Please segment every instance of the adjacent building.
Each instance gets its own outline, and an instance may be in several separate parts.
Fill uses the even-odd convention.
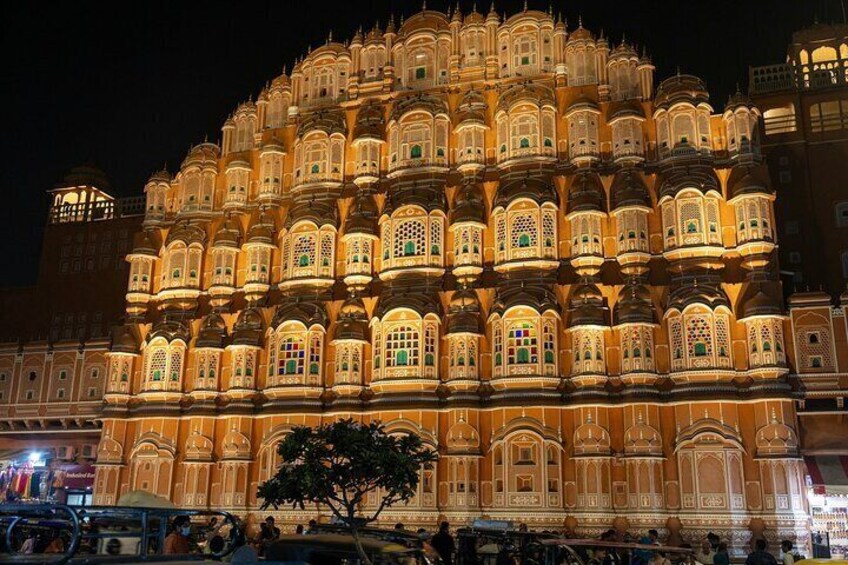
[[[2,290],[0,314],[0,471],[4,490],[12,489],[24,498],[68,500],[74,503],[91,502],[95,460],[101,432],[97,420],[101,412],[106,379],[111,327],[120,321],[124,313],[124,291],[128,268],[125,255],[132,249],[132,237],[140,228],[144,210],[144,198],[115,199],[105,175],[94,167],[76,167],[48,193],[50,201],[36,282],[33,286]]]
[[[762,148],[772,183],[778,195],[777,213],[781,266],[789,282],[797,289],[823,289],[832,294],[842,293],[848,277],[848,140],[848,24],[817,24],[793,34],[784,64],[750,68],[750,93],[757,107],[762,111],[764,131]]]

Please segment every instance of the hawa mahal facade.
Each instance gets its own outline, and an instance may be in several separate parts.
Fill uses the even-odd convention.
[[[226,119],[221,144],[203,143],[192,148],[177,172],[157,171],[145,186],[144,220],[130,253],[125,320],[100,355],[105,376],[93,502],[114,505],[125,491],[148,490],[186,507],[259,513],[256,489],[280,464],[274,447],[291,428],[341,418],[383,421],[392,433],[415,432],[441,454],[437,464],[423,470],[415,500],[383,512],[383,521],[433,525],[440,516],[459,524],[481,516],[594,535],[614,525],[636,532],[657,526],[690,541],[715,531],[741,551],[752,537],[804,539],[808,525],[804,464],[799,451],[799,382],[823,397],[836,395],[846,358],[844,312],[820,292],[793,293],[786,310],[778,273],[773,191],[760,156],[759,111],[739,92],[717,112],[701,79],[680,73],[655,84],[652,60],[625,41],[612,43],[580,25],[571,29],[553,14],[528,9],[507,18],[495,14],[424,11],[405,20],[314,49]],[[301,524],[321,511],[280,509],[279,519]]]

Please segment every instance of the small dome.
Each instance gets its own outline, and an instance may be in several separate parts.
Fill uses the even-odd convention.
[[[570,43],[574,41],[581,41],[594,40],[593,34],[587,29],[583,27],[582,22],[580,22],[577,28],[569,34],[567,43]]]
[[[284,73],[272,79],[271,86],[271,90],[279,90],[290,86],[290,80],[289,76]]]
[[[367,33],[365,39],[365,44],[374,43],[381,43],[384,41],[383,37],[383,33],[381,29],[380,29],[375,22],[374,28],[373,26]]]
[[[297,137],[301,137],[306,134],[315,131],[322,131],[329,135],[338,133],[345,136],[347,129],[344,114],[339,111],[325,111],[321,110],[308,115],[299,123],[297,130]]]
[[[192,165],[199,166],[216,166],[221,154],[221,150],[216,144],[205,142],[191,148],[186,158],[182,164],[182,168]]]
[[[697,280],[690,281],[682,281],[669,293],[667,310],[672,309],[676,309],[682,312],[686,307],[695,304],[700,304],[713,310],[721,306],[730,308],[729,300],[721,288],[717,285],[711,282],[701,282]]]
[[[581,171],[574,175],[569,189],[566,210],[567,215],[579,212],[597,211],[606,212],[606,195],[602,184],[598,174],[590,171]]]
[[[556,295],[546,285],[530,283],[523,281],[505,280],[497,292],[490,314],[497,314],[502,315],[511,308],[518,306],[524,306],[529,307],[541,314],[548,311],[560,312]]]
[[[465,16],[464,21],[464,25],[484,24],[486,18],[480,13],[476,11],[476,2],[471,12]]]
[[[663,454],[662,447],[662,439],[658,431],[651,426],[643,422],[640,415],[639,422],[626,430],[624,440],[624,449],[626,455],[660,456]]]
[[[741,304],[738,317],[740,321],[750,317],[759,316],[783,316],[783,302],[779,283],[775,282],[759,282],[749,284],[745,291],[741,300]]]
[[[437,11],[424,9],[405,20],[401,25],[398,31],[400,36],[408,36],[415,32],[422,30],[429,30],[436,31],[449,29],[449,21],[446,14]]]
[[[235,248],[239,247],[239,243],[241,232],[237,221],[231,218],[227,218],[221,223],[216,232],[213,247],[228,247]]]
[[[276,237],[276,230],[273,217],[268,211],[264,210],[254,215],[251,225],[248,230],[246,241],[249,243],[261,243],[274,244]]]
[[[611,197],[612,209],[631,207],[642,207],[652,209],[652,204],[650,194],[640,172],[636,169],[629,167],[622,169],[615,174],[611,187]]]
[[[237,119],[244,116],[250,116],[256,114],[256,106],[252,100],[241,103],[237,108],[234,113],[234,117]]]
[[[611,122],[615,120],[627,117],[634,117],[644,121],[645,115],[642,105],[636,100],[629,99],[627,100],[615,101],[610,104],[607,111],[607,121]]]
[[[204,244],[206,240],[206,234],[202,227],[195,224],[185,223],[173,226],[169,232],[166,241],[166,246],[174,242],[179,241],[189,245],[196,243]]]
[[[204,348],[202,347],[221,349],[227,336],[227,327],[221,315],[217,313],[213,313],[206,316],[203,320],[194,346],[198,348]]]
[[[262,142],[261,149],[260,153],[285,152],[285,148],[282,141],[275,137],[272,137]]]
[[[340,310],[339,315],[334,328],[333,337],[334,340],[354,340],[362,342],[369,342],[368,316],[361,299],[357,297],[350,297],[345,301]]]
[[[307,200],[299,200],[293,204],[287,217],[284,223],[286,229],[290,229],[296,223],[302,221],[309,221],[320,227],[326,225],[337,227],[338,221],[337,211],[335,204],[332,200],[318,199],[311,199]]]
[[[370,194],[360,190],[356,195],[353,201],[350,211],[345,220],[344,229],[346,234],[354,234],[377,235],[377,224],[378,212],[373,198]]]
[[[448,431],[446,439],[448,453],[453,454],[476,454],[480,448],[480,439],[479,434],[475,428],[460,418]]]
[[[332,35],[329,40],[325,44],[318,47],[309,53],[307,58],[314,60],[321,56],[326,54],[341,55],[350,55],[344,44],[338,42],[332,41]]]
[[[574,287],[569,302],[569,312],[568,327],[572,328],[580,326],[606,326],[607,324],[605,319],[603,299],[602,295],[598,287],[591,281],[585,279]]]
[[[147,337],[147,340],[150,341],[158,337],[162,337],[169,343],[175,340],[181,340],[188,344],[191,334],[189,327],[181,320],[171,318],[167,316],[155,323],[150,333]]]
[[[403,98],[398,99],[392,110],[390,117],[390,121],[397,121],[405,114],[412,111],[423,111],[435,116],[439,114],[448,114],[448,109],[446,103],[441,99],[431,95],[420,93]]]
[[[153,232],[146,230],[136,234],[136,243],[132,251],[132,254],[137,255],[142,255],[152,257],[158,257],[158,252],[159,246],[153,241]]]
[[[148,179],[148,183],[170,183],[172,179],[171,175],[164,166],[163,169],[153,173]]]
[[[737,164],[732,170],[727,182],[728,191],[732,198],[746,194],[772,194],[768,177],[768,171],[765,165]]]
[[[728,97],[728,100],[725,106],[725,112],[731,112],[739,108],[745,108],[750,109],[754,107],[754,106],[750,98],[745,94],[740,91],[737,86],[736,92]]]
[[[391,215],[393,211],[403,206],[412,205],[419,206],[429,213],[436,210],[447,211],[444,184],[430,180],[416,181],[411,184],[396,187],[388,191],[384,207],[383,214]]]
[[[368,138],[382,141],[384,137],[384,124],[385,122],[381,106],[376,104],[365,104],[357,112],[353,135],[353,139],[361,139]]]
[[[611,443],[609,434],[606,429],[593,422],[590,416],[585,423],[581,425],[575,430],[573,443],[575,455],[590,456],[608,456],[611,452]]]
[[[550,180],[537,177],[528,176],[508,181],[503,181],[498,187],[493,206],[506,208],[512,202],[520,198],[528,198],[534,201],[538,204],[542,204],[548,202],[558,205],[559,199],[556,189]]]
[[[779,421],[773,411],[770,423],[757,431],[756,440],[756,456],[761,457],[798,457],[799,445],[797,435],[793,429],[787,425]]]
[[[423,288],[420,279],[416,276],[406,276],[402,275],[391,281],[391,283],[386,285],[378,300],[375,317],[382,319],[388,312],[398,308],[406,308],[412,310],[422,317],[428,314],[433,314],[441,318],[442,310],[436,288]]]
[[[291,321],[298,321],[308,328],[316,324],[321,326],[326,329],[329,323],[326,311],[323,304],[310,301],[302,301],[297,298],[290,298],[287,302],[279,305],[275,313],[272,322],[272,327],[276,328],[283,323]]]
[[[658,193],[660,198],[668,196],[673,198],[678,192],[686,188],[694,188],[705,194],[710,191],[714,191],[721,195],[721,184],[713,168],[707,165],[697,164],[682,166],[676,166],[663,172],[657,179]]]
[[[458,191],[451,214],[451,224],[466,223],[475,223],[485,225],[485,203],[484,203],[481,190],[478,185],[471,183],[463,185]]]
[[[486,101],[482,93],[474,89],[470,89],[463,97],[457,107],[456,114],[456,123],[461,124],[466,122],[470,122],[482,124],[486,124],[486,116],[487,106]]]
[[[564,115],[568,116],[574,112],[584,110],[588,110],[594,112],[600,112],[597,102],[583,93],[570,103]]]
[[[704,82],[696,76],[684,74],[678,74],[662,81],[658,86],[655,98],[655,107],[669,107],[674,104],[680,102],[684,102],[689,103],[695,106],[709,103],[709,96]]]
[[[262,339],[264,322],[261,314],[258,309],[250,307],[243,310],[239,315],[233,327],[232,338],[233,345],[247,345],[257,347],[262,347]]]
[[[481,335],[484,333],[482,325],[481,314],[481,309],[477,295],[473,289],[466,288],[457,291],[452,295],[448,311],[447,334],[464,333],[471,333]]]
[[[520,102],[529,102],[537,106],[548,105],[555,105],[555,98],[553,92],[549,87],[536,83],[527,83],[512,86],[506,89],[499,97],[497,109],[498,112],[507,111],[516,104]]]
[[[118,353],[139,354],[139,340],[135,334],[135,330],[133,326],[121,325],[112,328],[112,337],[110,351],[114,353]]]
[[[111,185],[104,171],[95,166],[89,165],[81,165],[72,168],[63,178],[62,180],[54,185],[54,188],[63,188],[79,186],[87,186],[94,187],[106,192],[111,191]]]
[[[620,325],[632,323],[637,324],[656,324],[654,309],[650,294],[647,288],[643,285],[635,281],[630,281],[623,288],[613,309],[613,316],[615,325]]]
[[[632,58],[638,58],[638,55],[633,45],[628,42],[622,37],[622,41],[612,49],[609,56],[609,60]]]

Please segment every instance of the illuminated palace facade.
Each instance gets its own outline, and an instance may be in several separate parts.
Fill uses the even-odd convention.
[[[581,26],[571,29],[548,13],[529,10],[510,16],[423,11],[403,21],[315,49],[233,112],[223,125],[222,143],[195,145],[176,174],[157,172],[145,186],[146,214],[130,255],[125,324],[116,331],[108,356],[94,502],[113,505],[125,491],[146,489],[184,506],[257,512],[256,489],[280,464],[274,447],[291,428],[345,418],[383,421],[392,433],[415,432],[441,454],[437,464],[423,470],[415,500],[384,512],[383,521],[432,525],[439,516],[460,524],[480,515],[594,535],[615,524],[635,532],[658,526],[690,540],[715,530],[740,549],[753,536],[801,539],[808,527],[803,464],[799,452],[796,373],[835,373],[837,360],[832,308],[814,294],[794,296],[800,322],[785,314],[776,261],[774,194],[760,160],[757,109],[740,93],[716,113],[701,79],[676,75],[655,86],[652,61],[624,41],[613,45]],[[321,510],[277,512],[288,523],[303,523]]]

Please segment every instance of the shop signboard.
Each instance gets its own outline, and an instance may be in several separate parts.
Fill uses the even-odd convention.
[[[95,477],[95,467],[89,464],[64,464],[58,470],[56,479],[54,486],[71,490],[84,490],[93,486]]]

